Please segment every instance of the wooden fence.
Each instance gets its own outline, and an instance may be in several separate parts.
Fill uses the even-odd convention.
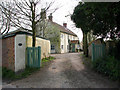
[[[103,44],[97,44],[97,45],[93,43],[92,44],[92,61],[96,60],[100,58],[103,58],[105,55],[105,45]]]
[[[41,47],[27,47],[27,66],[32,67],[38,67],[39,68],[41,64]]]

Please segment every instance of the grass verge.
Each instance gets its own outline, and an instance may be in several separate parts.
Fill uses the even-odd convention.
[[[18,74],[15,73],[15,72],[4,67],[2,69],[2,77],[3,79],[12,80],[20,79],[25,78],[30,75],[34,72],[39,70],[39,68],[34,68],[26,67],[26,69],[22,72]]]
[[[4,67],[2,69],[2,78],[6,80],[10,80],[11,81],[20,79],[28,77],[28,76],[37,71],[41,69],[40,68],[36,68],[26,67],[24,71],[21,72],[16,74],[15,72],[11,70]],[[55,58],[50,56],[50,57],[42,59],[42,67],[46,65],[46,63],[47,63],[55,59]]]

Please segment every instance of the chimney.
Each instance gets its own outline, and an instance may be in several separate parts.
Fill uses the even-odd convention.
[[[41,19],[46,19],[46,12],[44,8],[42,9],[41,10]]]
[[[54,21],[52,20],[53,18],[52,13],[50,13],[50,15],[48,17],[50,21]]]
[[[63,23],[63,25],[66,29],[67,27],[67,23]]]

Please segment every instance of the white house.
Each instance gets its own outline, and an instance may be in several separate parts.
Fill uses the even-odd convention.
[[[44,35],[45,37],[46,38],[50,40],[51,44],[51,53],[65,53],[72,52],[76,52],[76,49],[79,48],[79,40],[77,36],[77,35],[67,28],[67,23],[63,23],[63,26],[59,24],[58,24],[55,22],[53,22],[53,17],[51,13],[49,17],[48,15],[48,19],[45,18],[46,22],[47,22],[47,26],[45,31],[44,32],[45,35]],[[42,32],[41,33],[40,35],[44,34]],[[38,29],[38,31],[41,31],[39,29],[39,28]],[[42,25],[37,26],[39,27],[40,26]],[[39,33],[40,33],[40,32],[37,32]]]

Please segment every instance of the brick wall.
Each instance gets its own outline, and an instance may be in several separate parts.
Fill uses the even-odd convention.
[[[14,46],[15,44],[14,43],[15,39],[14,41],[15,37],[14,36],[13,37],[9,37],[4,39],[2,39],[2,63],[3,67],[8,67],[6,68],[10,69],[14,71],[15,69],[15,57]]]

